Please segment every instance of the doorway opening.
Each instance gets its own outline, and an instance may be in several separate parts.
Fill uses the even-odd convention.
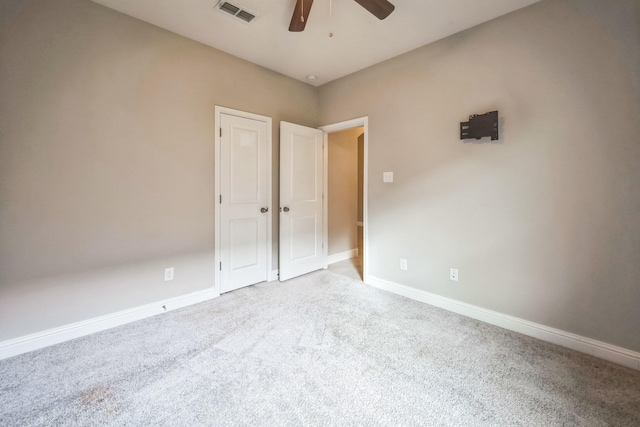
[[[358,280],[367,281],[367,199],[368,118],[364,117],[321,127],[325,138],[324,150],[325,164],[324,190],[325,198],[325,248],[327,248],[327,263],[330,270]]]

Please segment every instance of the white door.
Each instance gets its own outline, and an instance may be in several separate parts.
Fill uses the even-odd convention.
[[[220,292],[226,292],[267,280],[267,225],[270,218],[268,210],[269,204],[267,198],[267,126],[266,122],[222,113],[220,117],[221,134],[220,139],[220,222],[220,269],[221,275]]]
[[[323,132],[319,130],[281,121],[280,126],[280,211],[279,275],[282,281],[326,267],[326,256],[323,244]]]

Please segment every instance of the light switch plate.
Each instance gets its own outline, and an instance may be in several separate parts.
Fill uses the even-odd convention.
[[[393,172],[383,172],[383,182],[386,183],[392,183],[393,181]]]

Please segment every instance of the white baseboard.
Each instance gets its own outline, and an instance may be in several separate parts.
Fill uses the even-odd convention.
[[[330,255],[328,255],[327,260],[327,264],[331,264],[339,262],[353,258],[358,256],[358,248],[353,249],[342,252]]]
[[[385,280],[369,276],[367,283],[372,286],[494,325],[578,351],[640,371],[640,353],[620,347],[490,310]],[[102,316],[5,341],[0,342],[0,360],[77,338],[156,315],[209,300],[218,296],[214,288],[211,288]],[[270,280],[277,280],[278,270],[273,270]],[[341,254],[353,252],[347,251]]]
[[[156,315],[205,301],[215,298],[219,295],[214,287],[180,296],[140,306],[106,315],[66,325],[6,341],[0,342],[0,360],[77,338]]]
[[[565,347],[640,371],[640,353],[550,327],[469,304],[385,280],[369,276],[367,284],[400,295],[478,320],[542,340]]]

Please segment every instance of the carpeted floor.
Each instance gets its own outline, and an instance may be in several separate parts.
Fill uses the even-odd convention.
[[[640,426],[640,372],[635,371],[381,291],[329,271],[320,271],[288,282],[257,285],[226,294],[217,299],[0,362],[0,425],[5,426],[300,426],[331,425],[482,426]]]

